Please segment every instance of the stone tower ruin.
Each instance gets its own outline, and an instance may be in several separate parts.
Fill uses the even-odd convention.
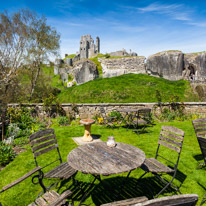
[[[80,59],[89,58],[96,56],[100,51],[100,41],[99,37],[96,37],[96,44],[95,46],[94,41],[91,36],[92,35],[83,35],[85,36],[81,36],[80,45]]]

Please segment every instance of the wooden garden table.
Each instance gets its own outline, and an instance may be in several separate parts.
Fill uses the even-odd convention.
[[[118,174],[122,173],[129,172],[141,166],[145,160],[145,153],[138,148],[128,144],[122,143],[117,142],[116,147],[108,147],[106,142],[97,142],[83,145],[76,148],[70,152],[67,158],[69,165],[75,169],[83,173],[87,174],[91,174],[95,177],[90,187],[92,187],[97,178],[101,182],[100,175],[106,176],[114,174]],[[85,195],[81,198],[84,199]]]

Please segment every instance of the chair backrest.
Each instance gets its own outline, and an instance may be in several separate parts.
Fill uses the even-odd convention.
[[[206,137],[206,118],[199,118],[201,119],[196,119],[192,121],[195,132],[197,137],[199,136],[202,137]]]
[[[186,194],[184,195],[176,195],[170,196],[159,198],[154,199],[146,201],[141,203],[135,204],[135,206],[195,206],[198,200],[198,195],[196,194]]]
[[[144,109],[139,109],[138,111],[138,115],[144,117],[150,117],[151,115],[151,109],[149,108],[142,108]]]
[[[52,162],[51,162],[41,167],[45,167],[59,160],[61,164],[62,162],[62,161],[58,146],[56,138],[56,136],[54,133],[54,129],[47,129],[36,132],[29,137],[29,138],[33,154],[35,160],[36,166],[40,166],[38,164],[37,157],[38,157],[50,151],[55,150],[57,151],[58,155],[58,159],[57,159]]]
[[[184,131],[182,131],[182,130],[172,126],[168,126],[164,125],[166,126],[162,126],[159,138],[157,151],[156,154],[156,158],[155,156],[156,160],[158,156],[159,156],[165,159],[173,164],[174,164],[175,167],[177,167],[179,160],[180,155],[182,148],[182,146],[184,138]],[[167,159],[159,154],[159,150],[160,146],[163,146],[168,148],[178,153],[177,161],[176,162],[172,162],[172,161]],[[174,159],[173,157],[172,159]]]
[[[101,114],[104,119],[106,117],[106,113],[104,108],[101,106],[100,109]]]
[[[137,114],[139,118],[141,118],[148,121],[149,123],[151,119],[151,109],[149,108],[142,108],[144,109],[139,109],[138,112],[138,114]]]
[[[206,118],[199,118],[201,119],[197,119],[192,121],[193,125],[196,135],[201,151],[204,159],[205,165],[206,163]]]

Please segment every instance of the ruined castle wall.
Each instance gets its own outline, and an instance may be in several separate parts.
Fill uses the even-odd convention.
[[[103,74],[103,78],[117,76],[124,74],[133,73],[137,74],[140,73],[146,74],[146,71],[144,62],[146,58],[144,57],[126,57],[124,58],[104,58],[100,58],[99,60],[101,63]]]
[[[82,60],[75,63],[72,70],[72,74],[74,78],[74,81],[76,81],[77,85],[83,84],[84,83],[95,79],[99,77],[99,75],[96,64],[90,60],[86,59],[88,60]]]
[[[165,52],[161,52],[148,57],[147,61],[146,66],[147,73],[152,75],[155,76],[162,77],[169,80],[178,80],[182,79],[182,75],[184,67],[184,55],[182,52],[178,51],[167,51]]]
[[[193,53],[185,54],[184,57],[184,67],[186,70],[190,70],[192,71],[188,71],[188,75],[189,73],[190,72],[194,72],[194,80],[197,81],[205,81],[206,79],[206,53],[204,52],[202,53]],[[187,79],[187,78],[188,77],[184,78]]]

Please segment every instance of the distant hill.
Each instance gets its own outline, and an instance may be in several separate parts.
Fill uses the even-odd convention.
[[[158,102],[158,98],[163,102],[170,102],[173,96],[178,96],[180,101],[188,102],[199,101],[198,96],[193,92],[189,82],[184,80],[175,81],[171,81],[161,78],[154,77],[142,74],[128,74],[120,76],[109,78],[100,78],[93,81],[88,82],[78,86],[74,86],[70,88],[61,89],[61,91],[58,95],[58,100],[63,103],[129,103],[154,102]]]

